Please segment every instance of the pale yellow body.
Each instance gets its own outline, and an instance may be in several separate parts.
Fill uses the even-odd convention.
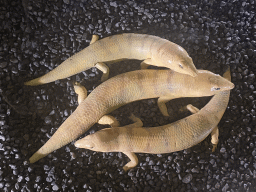
[[[114,77],[101,84],[94,90],[90,94],[65,121],[43,147],[42,147],[30,158],[30,162],[34,162],[45,156],[55,150],[67,144],[80,136],[87,131],[90,127],[96,123],[106,114],[128,103],[138,100],[153,98],[159,98],[159,107],[164,106],[161,99],[163,97],[165,98],[165,102],[171,99],[182,97],[192,97],[211,96],[222,90],[228,90],[233,88],[233,84],[229,81],[220,76],[207,71],[201,70],[198,71],[198,75],[195,77],[175,72],[171,70],[140,70],[126,73]],[[160,110],[164,113],[167,113],[166,107]]]
[[[198,74],[191,58],[185,50],[180,46],[165,39],[156,36],[139,34],[129,33],[111,36],[97,41],[97,37],[92,39],[92,44],[66,60],[52,71],[39,78],[27,82],[24,84],[33,86],[48,83],[60,79],[66,78],[93,67],[96,67],[102,71],[103,71],[104,75],[102,79],[104,82],[108,77],[108,67],[101,62],[117,61],[123,59],[133,59],[144,60],[144,64],[143,69],[148,64],[170,68],[178,72],[195,76]]]
[[[138,160],[134,152],[143,153],[148,153],[157,154],[174,152],[189,148],[205,139],[212,131],[217,129],[216,127],[224,113],[228,104],[230,91],[226,90],[216,93],[206,106],[196,113],[192,115],[168,125],[157,127],[141,128],[142,124],[140,120],[132,116],[132,119],[137,122],[133,125],[123,127],[109,128],[101,130],[93,134],[89,135],[75,143],[76,147],[89,149],[94,151],[105,152],[122,152],[128,156],[131,160],[129,163],[124,166],[124,170],[127,170],[137,165]],[[225,75],[226,78],[230,79],[230,74],[228,71]],[[191,111],[197,111],[197,108]],[[215,130],[215,134],[218,136]]]

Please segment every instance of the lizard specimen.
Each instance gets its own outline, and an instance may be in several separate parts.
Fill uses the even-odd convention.
[[[191,75],[196,77],[197,71],[191,58],[185,50],[180,46],[165,39],[156,36],[130,33],[125,33],[123,34],[111,36],[97,41],[97,36],[93,36],[91,43],[91,45],[71,57],[66,60],[56,68],[43,76],[27,82],[24,84],[33,86],[48,83],[60,79],[66,78],[93,67],[96,67],[103,72],[102,81],[106,80],[108,77],[109,71],[107,66],[103,62],[117,61],[123,59],[134,59],[145,60],[142,63],[142,68],[146,68],[150,64],[163,67],[166,67],[178,72]]]
[[[31,163],[35,162],[55,150],[67,144],[80,136],[88,130],[93,125],[99,121],[101,117],[128,103],[139,100],[159,97],[158,101],[158,105],[163,114],[168,115],[168,114],[165,104],[168,100],[181,97],[193,97],[210,96],[215,94],[220,91],[232,89],[234,84],[220,76],[205,70],[198,70],[198,75],[195,77],[175,72],[171,70],[139,70],[118,75],[101,84],[94,90],[90,94],[65,121],[54,134],[30,159]]]
[[[75,142],[75,146],[81,148],[89,149],[94,151],[105,152],[122,152],[128,156],[131,161],[126,164],[123,168],[126,171],[134,167],[138,164],[138,159],[134,152],[143,153],[150,153],[154,154],[169,153],[186,149],[195,145],[205,139],[216,127],[224,113],[228,104],[230,92],[230,90],[226,90],[216,93],[207,105],[197,112],[197,108],[193,109],[193,106],[188,106],[188,109],[192,111],[194,114],[185,118],[170,124],[158,127],[142,128],[142,123],[139,118],[133,116],[131,117],[136,123],[124,127],[108,128],[99,131],[93,134],[87,136]],[[224,75],[224,77],[230,80],[230,71],[227,71]],[[218,133],[215,131],[214,137],[218,137]]]

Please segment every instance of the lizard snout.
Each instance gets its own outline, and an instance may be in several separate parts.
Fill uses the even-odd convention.
[[[90,140],[86,138],[82,138],[84,139],[81,139],[77,141],[76,141],[74,145],[78,148],[93,149],[95,146],[95,144]]]

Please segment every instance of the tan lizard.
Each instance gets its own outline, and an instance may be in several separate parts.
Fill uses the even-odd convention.
[[[183,97],[193,97],[210,96],[215,94],[220,91],[232,89],[234,84],[220,76],[205,70],[199,70],[197,76],[195,77],[175,72],[171,70],[139,70],[118,75],[101,84],[94,90],[90,94],[65,121],[48,141],[30,158],[30,162],[32,163],[40,159],[55,150],[65,145],[79,137],[89,129],[93,125],[99,121],[101,117],[128,103],[139,100],[159,97],[158,104],[163,114],[168,114],[165,104],[166,101],[176,98]]]
[[[71,57],[66,60],[56,68],[43,76],[27,82],[24,84],[33,86],[51,82],[71,76],[93,67],[96,67],[103,72],[102,81],[106,80],[108,78],[109,70],[107,66],[103,62],[117,61],[123,59],[132,59],[145,60],[142,63],[142,68],[146,68],[149,64],[164,67],[166,67],[178,72],[191,75],[196,77],[197,71],[191,58],[185,50],[180,46],[165,39],[156,36],[130,33],[125,33],[123,34],[111,36],[97,41],[98,37],[94,35],[91,42],[91,45]]]
[[[123,168],[126,171],[134,167],[138,164],[138,159],[135,153],[149,153],[154,154],[169,153],[189,148],[197,144],[206,138],[212,131],[217,129],[216,127],[225,112],[229,100],[230,90],[227,90],[216,93],[206,106],[196,113],[197,109],[190,105],[188,107],[194,114],[185,118],[170,124],[158,127],[141,128],[142,124],[139,118],[133,116],[131,117],[136,123],[127,126],[114,128],[107,128],[85,137],[75,142],[75,147],[88,149],[100,152],[122,152],[128,156],[131,161],[126,164]],[[230,80],[230,70],[224,74],[224,77]],[[218,134],[215,130],[213,137],[218,138]]]

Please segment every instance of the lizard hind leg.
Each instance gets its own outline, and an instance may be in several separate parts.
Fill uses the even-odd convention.
[[[99,69],[99,70],[103,72],[103,76],[102,74],[101,81],[103,82],[107,80],[109,76],[109,67],[105,64],[101,62],[97,62],[99,63],[96,63],[95,67]]]
[[[120,124],[115,117],[114,117],[110,115],[105,115],[97,122],[100,124],[108,124],[112,127],[119,127],[120,125]],[[129,125],[123,126],[125,127],[132,128],[141,127],[143,126],[143,122],[137,117],[136,118],[133,114],[129,117],[134,123]]]
[[[152,64],[152,60],[150,59],[146,59],[140,63],[141,67],[141,69],[146,69]]]
[[[91,40],[90,45],[96,42],[99,38],[99,36],[97,35],[93,35]]]
[[[125,126],[123,127],[130,128],[135,128],[142,127],[143,126],[143,122],[140,120],[141,119],[137,117],[132,114],[131,115],[129,118],[130,119],[135,123],[131,124]]]
[[[77,82],[75,82],[74,87],[74,89],[76,93],[78,96],[78,104],[80,104],[87,96],[87,89],[79,83]]]
[[[164,116],[169,116],[168,111],[166,106],[166,102],[167,102],[175,98],[177,98],[170,95],[167,96],[165,96],[159,97],[157,102],[159,109]]]
[[[219,130],[217,126],[216,126],[211,133],[211,142],[213,146],[212,151],[213,153],[217,147],[218,142]],[[197,113],[199,110],[199,109],[194,106],[190,104],[188,106],[187,104],[187,109],[193,114]]]
[[[214,152],[216,150],[218,142],[219,130],[217,126],[213,129],[213,130],[211,134],[211,142],[213,145],[212,152]]]
[[[95,67],[99,69],[99,70],[103,72],[103,74],[101,80],[103,82],[107,80],[109,76],[109,67],[105,64],[101,62],[97,63],[96,63]],[[99,38],[99,36],[97,35],[93,35],[91,40],[90,45],[96,42]]]
[[[194,106],[190,104],[188,106],[187,104],[187,109],[193,114],[197,113],[199,110],[199,109]]]
[[[134,154],[136,153],[130,152],[123,152],[124,154],[128,156],[129,159],[130,157],[130,162],[127,163],[123,168],[125,172],[134,167],[138,164],[138,159],[136,155]]]
[[[80,104],[85,98],[86,100],[87,95],[87,91],[85,87],[80,84],[81,83],[76,82],[74,85],[74,89],[76,93],[78,96],[78,104]],[[119,126],[119,122],[114,117],[110,115],[106,115],[102,117],[98,122],[100,124],[108,124],[112,127],[117,127]]]
[[[105,115],[97,122],[100,124],[107,124],[111,126],[112,127],[119,127],[120,124],[116,118],[110,115]]]

